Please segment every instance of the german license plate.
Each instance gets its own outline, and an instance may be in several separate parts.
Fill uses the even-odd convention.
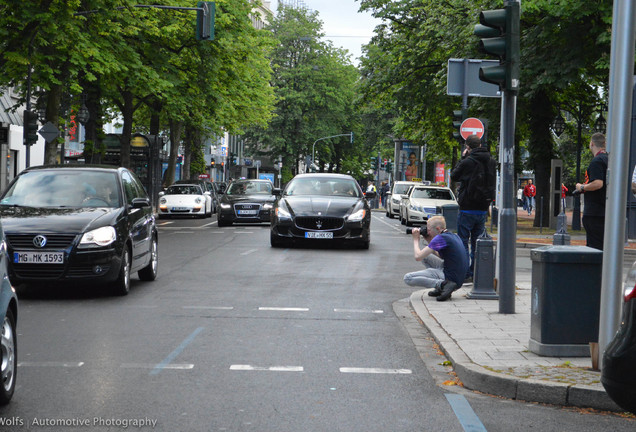
[[[256,215],[258,214],[258,210],[238,210],[238,214],[241,215]]]
[[[320,239],[333,239],[333,232],[306,232],[305,234],[305,238]]]
[[[172,207],[172,211],[185,211],[190,210],[186,207]]]
[[[46,264],[62,264],[64,261],[64,252],[14,252],[13,263],[23,263]]]

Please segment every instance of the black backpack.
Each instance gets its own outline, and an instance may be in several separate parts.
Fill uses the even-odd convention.
[[[474,161],[474,169],[473,169],[465,192],[472,202],[484,202],[489,205],[495,199],[496,191],[496,180],[497,162],[490,156],[487,162],[482,162],[474,157],[470,156],[468,157]]]

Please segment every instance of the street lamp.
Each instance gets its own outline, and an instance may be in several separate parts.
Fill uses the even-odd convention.
[[[77,116],[78,121],[84,126],[88,121],[90,117],[90,115],[85,103],[86,95],[82,93],[81,97],[81,101],[82,105],[78,111]]]
[[[565,130],[565,125],[566,127],[565,121],[562,116],[560,112],[559,113],[558,117],[555,118],[552,124],[552,128],[555,134],[559,137],[562,135]]]

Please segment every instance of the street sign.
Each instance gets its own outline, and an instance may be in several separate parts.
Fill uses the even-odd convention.
[[[472,135],[476,135],[480,138],[482,138],[484,134],[484,125],[479,119],[475,118],[466,118],[462,123],[460,129],[460,133],[462,138],[466,139]]]
[[[500,65],[498,60],[465,59],[448,59],[447,89],[447,94],[454,96],[462,96],[465,94],[472,97],[501,97],[501,92],[498,85],[485,82],[479,79],[479,71],[480,67],[496,66]]]
[[[59,130],[53,123],[49,121],[41,127],[38,132],[45,140],[47,143],[52,141],[57,138],[60,134]]]

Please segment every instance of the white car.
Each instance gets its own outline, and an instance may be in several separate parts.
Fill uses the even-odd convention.
[[[390,193],[387,194],[386,215],[387,217],[392,218],[400,215],[400,209],[401,195],[405,194],[411,186],[416,185],[422,185],[422,182],[404,181],[398,181],[394,183],[394,184]]]
[[[159,206],[158,213],[159,217],[170,217],[175,215],[196,216],[204,218],[212,215],[212,199],[208,191],[204,192],[199,184],[174,184],[163,191],[159,193]]]
[[[453,205],[457,205],[457,200],[450,188],[438,186],[426,186],[421,185],[411,187],[407,194],[402,195],[402,205],[400,211],[400,219],[401,223],[411,227],[413,224],[422,225],[431,217],[442,214],[442,207],[449,204]]]

